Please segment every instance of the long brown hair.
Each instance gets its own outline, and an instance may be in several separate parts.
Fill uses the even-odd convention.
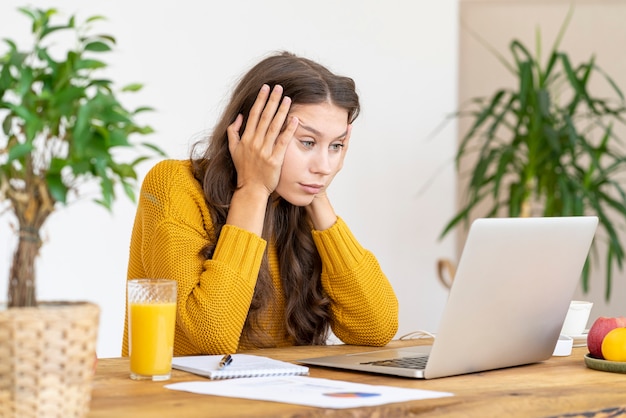
[[[263,59],[242,77],[234,90],[231,98],[210,137],[208,147],[199,156],[197,150],[201,144],[197,143],[192,153],[192,162],[195,176],[202,185],[206,201],[212,216],[213,230],[209,232],[211,241],[202,251],[202,256],[209,260],[212,256],[222,227],[225,223],[231,199],[237,184],[237,174],[228,148],[227,128],[240,113],[245,117],[240,132],[244,130],[248,115],[262,85],[267,84],[271,87],[278,84],[283,87],[283,94],[291,98],[293,104],[316,104],[329,102],[348,111],[348,123],[352,123],[358,115],[360,108],[354,82],[351,78],[335,75],[322,65],[308,59],[286,52],[282,52]],[[311,235],[311,224],[304,208],[292,205],[283,199],[273,202],[269,199],[262,238],[276,245],[286,306],[285,315],[287,337],[297,345],[324,344],[329,332],[329,301],[321,286],[321,261]],[[259,274],[253,298],[241,339],[249,345],[260,347],[267,346],[263,332],[258,325],[266,307],[272,299],[273,287],[266,251]]]

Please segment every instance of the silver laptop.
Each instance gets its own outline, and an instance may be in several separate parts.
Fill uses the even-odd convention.
[[[540,362],[549,358],[554,351],[571,299],[576,288],[597,227],[597,217],[522,218],[496,218],[478,219],[472,223],[433,345],[381,350],[355,354],[302,359],[297,361],[305,364],[427,379],[463,374]]]

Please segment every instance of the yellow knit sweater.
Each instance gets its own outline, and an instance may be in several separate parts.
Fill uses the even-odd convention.
[[[252,298],[263,254],[267,247],[271,271],[276,295],[262,326],[272,340],[267,343],[276,346],[288,346],[294,343],[285,337],[284,302],[275,247],[253,233],[231,225],[224,225],[212,259],[206,261],[198,254],[210,239],[207,233],[212,227],[211,218],[200,185],[193,177],[189,161],[165,160],[153,167],[144,179],[131,238],[128,278],[171,278],[178,282],[177,312],[174,349],[174,355],[231,353],[241,349],[251,348],[240,344],[240,337]],[[324,231],[311,231],[322,261],[322,286],[331,300],[331,327],[336,336],[348,344],[380,346],[387,344],[395,335],[398,325],[398,304],[393,290],[374,256],[360,245],[342,220],[338,219],[335,225]],[[121,355],[128,356],[128,331],[126,318]]]

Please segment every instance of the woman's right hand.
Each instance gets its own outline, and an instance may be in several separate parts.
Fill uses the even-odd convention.
[[[298,120],[294,117],[285,125],[292,100],[288,97],[282,97],[283,89],[281,85],[276,85],[270,94],[269,85],[263,85],[250,111],[243,134],[239,134],[243,121],[243,115],[238,115],[236,119],[227,129],[229,148],[237,174],[237,190],[245,189],[263,190],[267,197],[276,189],[278,182],[287,146],[292,138],[298,125]]]

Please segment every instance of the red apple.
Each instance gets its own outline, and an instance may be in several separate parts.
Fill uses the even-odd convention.
[[[587,338],[587,346],[591,356],[599,359],[603,359],[601,348],[603,339],[608,332],[615,328],[622,327],[626,327],[626,317],[599,317],[594,322],[589,331]]]

